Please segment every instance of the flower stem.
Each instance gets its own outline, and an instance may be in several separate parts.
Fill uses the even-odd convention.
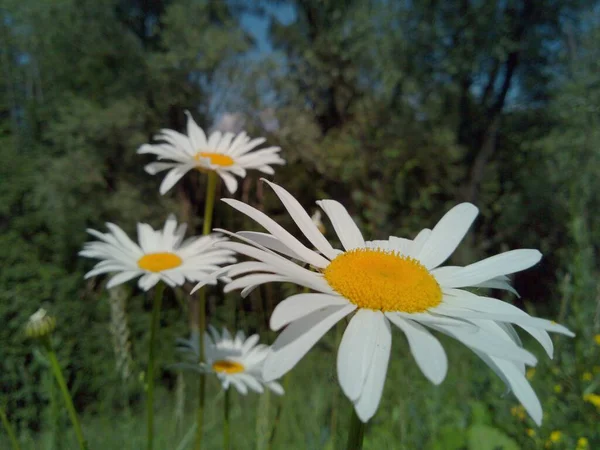
[[[207,235],[210,234],[212,227],[212,220],[214,208],[216,194],[216,190],[218,182],[218,176],[215,171],[210,171],[208,175],[206,196],[205,199],[205,206],[203,228],[203,235]]]
[[[197,420],[196,432],[195,449],[198,450],[202,449],[203,427],[204,408],[205,398],[205,374],[201,373],[199,376],[199,384],[198,388],[199,396],[196,421]],[[205,314],[206,306],[206,292],[204,288],[202,288],[199,293],[198,308],[198,328],[199,362],[204,361],[204,331],[206,327],[206,318]]]
[[[349,426],[347,443],[346,450],[360,450],[362,449],[365,425],[360,419],[357,415],[353,406],[352,409],[352,413]]]
[[[279,402],[277,407],[272,429],[269,439],[268,446],[268,450],[272,449],[275,440],[276,434],[277,429],[280,422],[283,410],[284,403],[286,396],[284,395],[279,398]],[[291,371],[284,376],[283,387],[285,392],[287,392],[290,378],[291,378]]]
[[[87,450],[87,444],[84,439],[80,423],[70,394],[59,363],[49,335],[47,335],[42,338],[42,342],[47,351],[49,360],[53,374],[60,388],[70,418],[74,429],[80,450]]]
[[[20,446],[16,437],[14,430],[9,422],[4,409],[0,406],[0,418],[7,433],[13,450],[20,450]]]
[[[153,450],[154,412],[154,376],[155,346],[156,336],[160,322],[160,311],[165,284],[160,282],[156,285],[151,318],[150,339],[148,353],[147,380],[147,450]]]
[[[205,201],[204,219],[203,226],[203,235],[210,234],[212,227],[212,222],[216,193],[217,186],[219,179],[216,172],[210,171],[208,174],[207,187]],[[199,394],[197,414],[197,424],[196,431],[195,450],[200,450],[202,447],[204,410],[205,396],[205,373],[199,374]],[[206,328],[206,291],[203,287],[199,292],[198,319],[199,363],[204,361],[204,332]]]
[[[330,440],[331,448],[334,449],[336,448],[337,429],[338,417],[338,389],[333,389],[332,406],[330,420]],[[343,332],[343,324],[339,321],[336,326],[335,345],[336,349],[339,348]]]
[[[229,421],[230,405],[230,389],[226,389],[224,399],[224,411],[223,434],[223,450],[230,450],[230,425]]]

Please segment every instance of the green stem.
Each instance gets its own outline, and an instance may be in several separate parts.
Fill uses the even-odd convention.
[[[16,437],[14,430],[9,422],[4,409],[0,407],[0,418],[8,435],[10,441],[12,446],[13,450],[20,450],[20,446]]]
[[[203,427],[204,408],[205,398],[205,374],[201,373],[199,376],[199,386],[198,390],[199,394],[197,414],[196,420],[197,420],[196,432],[195,449],[198,450],[202,449]],[[204,288],[202,288],[199,293],[198,308],[198,326],[199,362],[204,362],[204,331],[206,327],[206,317],[205,313],[206,305],[206,292]]]
[[[210,171],[208,174],[207,187],[205,201],[204,219],[203,226],[203,235],[210,234],[212,227],[212,221],[215,201],[217,186],[219,179],[216,172]],[[199,394],[197,414],[197,424],[196,431],[195,450],[200,450],[202,447],[204,410],[205,396],[205,374],[201,373],[199,377]],[[199,362],[204,362],[204,332],[206,328],[206,289],[202,288],[199,294],[198,319]]]
[[[47,351],[51,368],[63,396],[64,401],[75,432],[78,443],[81,450],[87,450],[87,444],[84,439],[80,423],[74,405],[61,369],[49,335],[45,335],[42,341]]]
[[[229,421],[230,405],[230,390],[229,388],[225,390],[224,403],[224,411],[223,434],[223,450],[230,450],[230,425]]]
[[[362,448],[365,428],[365,424],[360,420],[355,411],[353,406],[352,411],[348,433],[347,450],[361,450]]]
[[[156,285],[151,318],[150,339],[148,352],[147,381],[147,450],[153,450],[154,426],[154,378],[155,346],[156,336],[160,322],[160,311],[165,284],[160,282]]]
[[[268,447],[269,450],[273,448],[273,444],[275,440],[276,434],[277,429],[282,415],[284,403],[286,398],[286,395],[280,397],[275,416],[271,433],[269,438]],[[291,379],[291,371],[284,376],[283,386],[284,390],[287,393],[290,377]]]
[[[203,235],[207,235],[210,234],[212,227],[212,220],[214,208],[216,194],[216,190],[219,178],[215,171],[210,171],[208,175],[206,196],[205,199],[205,206],[203,228]]]
[[[336,440],[337,436],[338,410],[338,389],[333,389],[332,407],[330,421],[330,434],[331,438],[330,440],[332,449],[335,449]],[[343,332],[343,324],[339,321],[336,326],[335,347],[337,349],[339,348]]]

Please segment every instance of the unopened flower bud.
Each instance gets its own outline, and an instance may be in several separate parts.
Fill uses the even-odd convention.
[[[39,338],[47,336],[53,332],[56,327],[56,319],[48,314],[46,310],[41,308],[30,317],[25,327],[26,335],[30,338]]]

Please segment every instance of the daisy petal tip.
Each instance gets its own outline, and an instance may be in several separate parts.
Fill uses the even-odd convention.
[[[190,295],[194,294],[197,291],[203,287],[204,285],[203,283],[199,283],[190,291]]]
[[[361,422],[366,424],[373,416],[375,414],[368,411],[366,411],[362,408],[357,407],[356,403],[355,406],[355,411]]]
[[[428,377],[431,382],[435,385],[437,386],[441,385],[444,380],[445,380],[447,373],[447,365],[445,368],[441,370],[436,374]]]

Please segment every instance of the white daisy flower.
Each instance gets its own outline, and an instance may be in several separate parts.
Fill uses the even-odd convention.
[[[534,366],[537,361],[533,354],[524,349],[513,326],[518,326],[535,338],[552,358],[553,346],[547,331],[574,336],[567,328],[550,321],[533,317],[511,304],[492,298],[481,296],[464,289],[470,287],[485,287],[511,289],[506,275],[524,270],[536,264],[542,256],[538,250],[522,249],[505,252],[464,267],[440,266],[452,254],[467,232],[479,211],[470,203],[459,204],[448,212],[432,230],[424,229],[412,240],[392,236],[387,240],[366,241],[346,209],[337,201],[325,200],[317,202],[329,219],[344,249],[336,249],[328,242],[296,199],[280,186],[269,183],[301,231],[316,251],[311,250],[265,214],[248,205],[233,199],[222,200],[263,226],[270,233],[240,232],[235,235],[247,243],[221,242],[217,247],[234,251],[257,260],[238,263],[222,269],[216,274],[237,278],[226,285],[225,292],[242,288],[242,296],[258,285],[269,282],[292,282],[317,292],[293,295],[278,304],[270,319],[271,328],[276,331],[286,327],[278,336],[264,364],[263,374],[266,380],[278,378],[293,368],[324,334],[343,318],[352,315],[337,353],[337,373],[343,392],[353,402],[358,415],[364,423],[374,415],[381,399],[391,348],[391,323],[405,334],[412,354],[425,377],[435,384],[442,383],[448,367],[445,351],[429,329],[451,336],[471,349],[497,373],[522,403],[537,424],[543,419],[541,405],[525,376],[525,365]]]
[[[111,288],[140,276],[138,284],[141,289],[148,290],[161,280],[170,286],[182,285],[186,280],[196,282],[203,280],[224,264],[236,262],[232,250],[213,248],[213,244],[227,240],[216,235],[192,237],[184,241],[187,224],[178,225],[175,218],[172,214],[167,220],[162,230],[155,230],[148,224],[138,223],[137,230],[139,245],[131,240],[121,228],[111,223],[106,224],[110,232],[105,234],[90,228],[86,231],[100,240],[86,243],[79,255],[100,260],[91,271],[85,275],[85,279],[105,273],[117,273],[109,281],[106,287]]]
[[[256,334],[246,338],[244,331],[239,330],[233,338],[225,327],[221,335],[215,327],[209,325],[210,334],[205,332],[204,337],[205,362],[198,364],[193,362],[198,361],[198,336],[193,334],[189,340],[179,340],[180,349],[186,351],[192,356],[191,363],[178,364],[173,367],[196,370],[202,372],[216,374],[225,390],[232,384],[240,394],[246,395],[249,389],[259,393],[264,393],[264,386],[280,396],[285,392],[278,382],[271,380],[267,383],[262,376],[262,372],[264,361],[269,351],[269,346],[258,343],[260,337]]]
[[[279,155],[280,147],[269,147],[256,150],[258,146],[265,142],[266,138],[259,138],[251,139],[245,132],[237,133],[215,131],[207,137],[204,131],[195,122],[190,113],[186,111],[187,117],[187,136],[171,129],[164,129],[154,138],[161,143],[152,145],[144,144],[138,149],[137,154],[155,154],[161,162],[154,162],[145,166],[146,172],[152,175],[165,170],[170,170],[161,182],[160,193],[165,195],[189,170],[196,169],[202,171],[214,171],[221,177],[230,193],[236,193],[238,183],[235,176],[242,178],[246,176],[246,170],[255,169],[266,174],[275,174],[271,166],[277,164],[281,165],[286,163]],[[162,160],[171,160],[163,163]]]

